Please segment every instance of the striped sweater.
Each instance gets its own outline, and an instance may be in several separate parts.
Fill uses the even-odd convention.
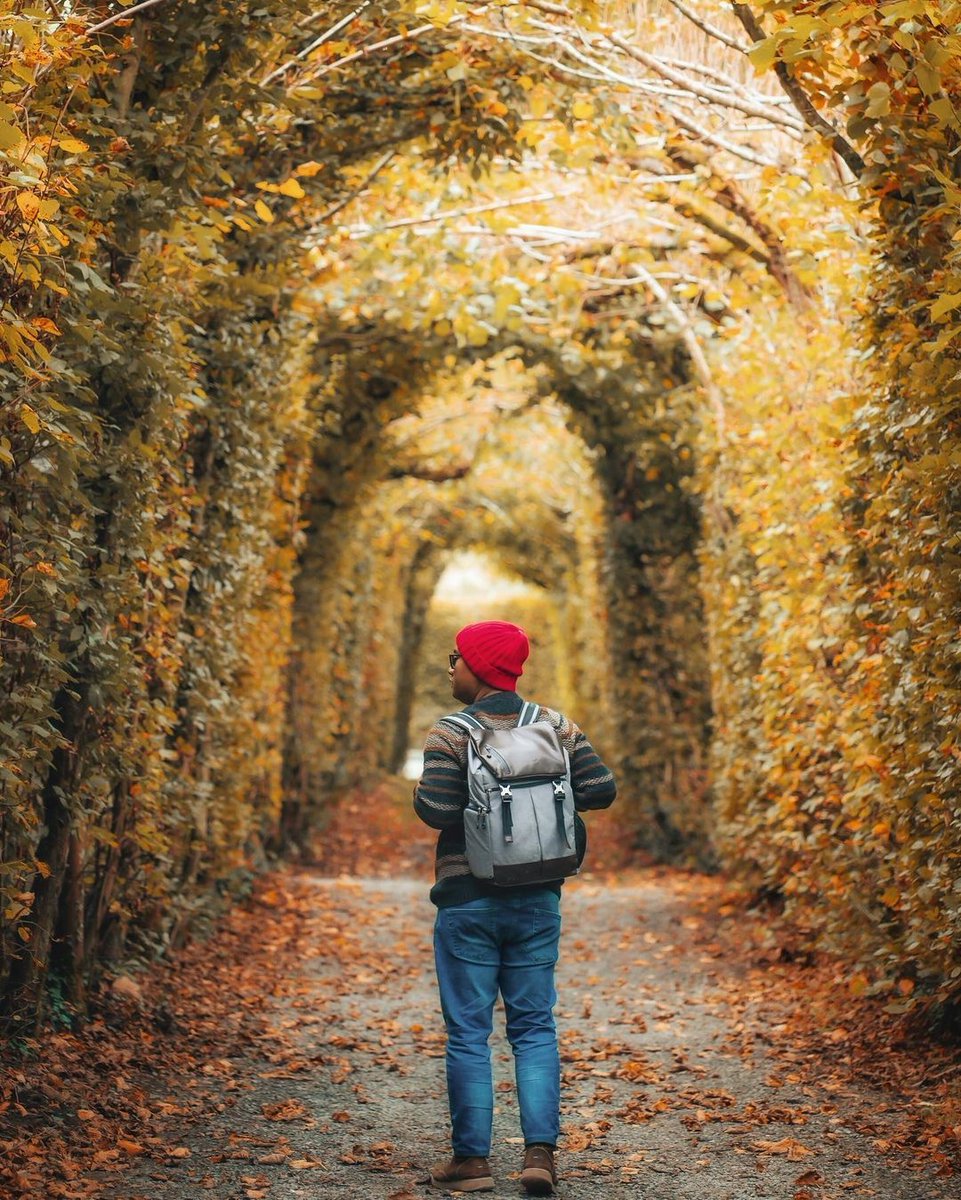
[[[429,898],[440,908],[490,895],[523,894],[525,887],[506,888],[479,880],[471,874],[466,855],[463,814],[467,801],[467,731],[439,721],[431,728],[425,743],[423,776],[414,789],[414,809],[420,819],[439,832],[435,863],[435,883]],[[570,756],[575,805],[578,811],[607,808],[616,797],[614,776],[577,726],[557,711],[541,707],[536,719],[548,721],[559,731]],[[474,716],[491,728],[511,728],[516,726],[523,700],[513,691],[499,691],[461,710]],[[587,834],[582,819],[575,818],[579,862],[583,859]],[[559,893],[562,880],[544,886]]]

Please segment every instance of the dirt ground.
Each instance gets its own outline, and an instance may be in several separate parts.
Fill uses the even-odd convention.
[[[384,833],[388,844],[361,842],[332,829],[326,840],[328,858],[315,869],[280,872],[262,881],[250,903],[231,912],[213,937],[105,998],[92,1026],[46,1038],[3,1084],[0,1196],[106,1197],[110,1200],[262,1200],[356,1196],[401,1200],[427,1196],[426,1168],[448,1154],[443,1034],[431,965],[430,837]],[[911,1040],[896,1022],[846,995],[842,967],[797,954],[757,916],[728,901],[724,880],[653,868],[589,873],[565,886],[558,1010],[564,1081],[560,1196],[573,1200],[643,1196],[651,1200],[839,1200],[847,1196],[887,1200],[957,1200],[961,1086],[957,1051]],[[501,1020],[493,1042],[497,1104],[492,1162],[498,1197],[519,1196],[520,1141],[510,1053]],[[361,874],[330,873],[331,859]]]

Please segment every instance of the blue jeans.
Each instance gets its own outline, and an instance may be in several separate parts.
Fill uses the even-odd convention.
[[[513,1050],[522,1133],[526,1144],[539,1143],[555,1146],[559,1133],[560,1066],[553,1007],[556,1001],[554,978],[561,924],[559,898],[553,891],[537,888],[522,896],[487,897],[438,910],[434,932],[434,948],[441,1003],[447,1031],[446,1068],[454,1154],[460,1156],[487,1156],[491,1148],[493,1093],[489,1040],[493,1027],[493,1010],[499,989],[505,1003],[507,1035]]]

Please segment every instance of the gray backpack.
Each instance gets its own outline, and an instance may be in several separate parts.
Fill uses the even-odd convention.
[[[468,731],[467,800],[464,816],[467,858],[474,877],[504,886],[550,882],[578,873],[575,843],[574,804],[569,755],[557,730],[544,721],[535,721],[539,706],[525,701],[516,728],[492,730],[467,713],[455,713],[443,719]]]

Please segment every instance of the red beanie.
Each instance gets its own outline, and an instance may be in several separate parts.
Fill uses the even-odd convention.
[[[516,690],[517,678],[522,674],[523,664],[529,655],[530,645],[526,633],[518,626],[504,621],[485,621],[466,626],[457,633],[455,640],[457,648],[472,672],[483,682],[492,687],[503,690]]]

